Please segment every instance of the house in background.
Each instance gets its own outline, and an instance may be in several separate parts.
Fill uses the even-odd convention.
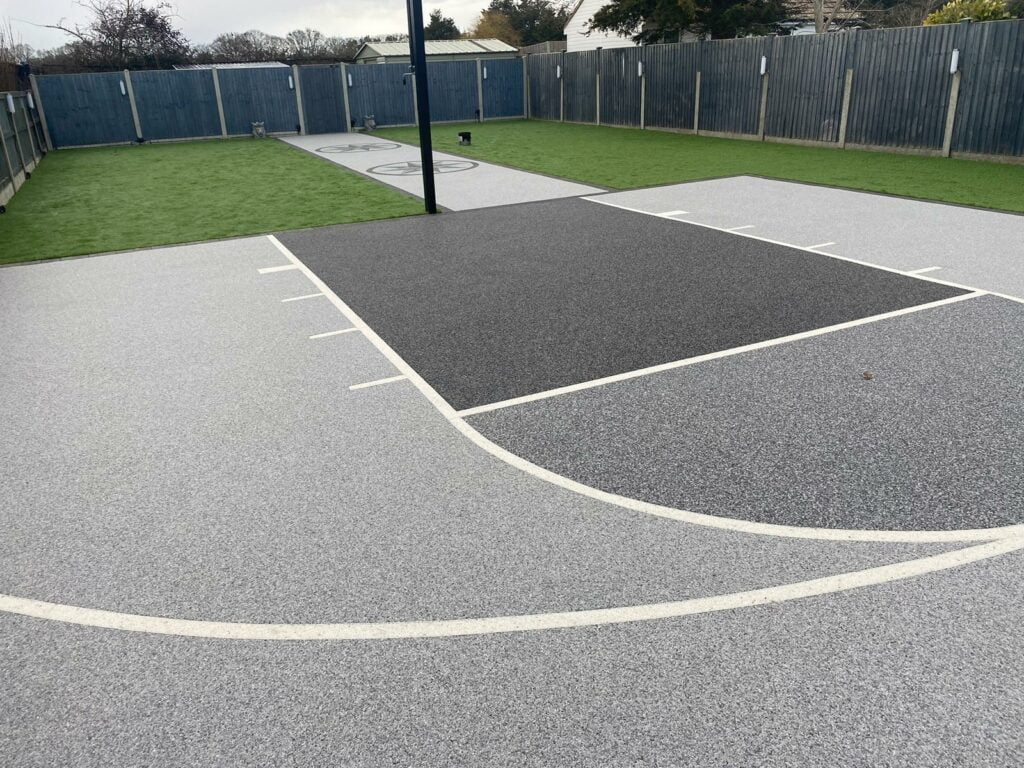
[[[458,40],[433,40],[424,42],[428,61],[444,61],[507,58],[518,54],[518,49],[497,39],[462,39]],[[402,42],[369,42],[362,45],[356,53],[355,64],[410,63],[409,42]]]
[[[637,44],[628,36],[621,36],[614,32],[610,33],[596,30],[588,33],[590,21],[595,13],[602,7],[608,4],[608,0],[578,0],[565,25],[566,47],[567,52],[593,50],[600,48],[631,47]]]
[[[578,0],[565,25],[566,52],[595,50],[601,48],[631,47],[637,45],[630,36],[623,36],[613,32],[605,32],[596,30],[590,31],[590,23],[595,13],[610,0]],[[663,43],[693,42],[699,40],[698,36],[690,32],[674,32],[663,36],[658,42]]]

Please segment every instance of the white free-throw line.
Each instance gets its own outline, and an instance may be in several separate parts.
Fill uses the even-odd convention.
[[[754,228],[755,225],[742,225],[744,226],[732,227],[727,229],[726,231],[733,232],[739,231],[747,229]]]
[[[465,417],[536,401],[630,379],[648,375],[788,343],[859,326],[987,295],[984,291],[978,291],[932,302],[808,331],[657,365],[518,397],[457,411],[459,416]]]
[[[258,273],[262,275],[296,269],[298,268],[293,264],[286,265],[262,268],[258,269]]]
[[[940,270],[943,268],[938,266],[929,267],[915,270],[908,271],[907,274],[913,275],[917,275],[934,271]]]
[[[676,618],[779,603],[882,584],[942,571],[1016,551],[1024,548],[1024,538],[1017,536],[913,560],[789,584],[709,597],[631,606],[585,610],[463,619],[387,622],[306,624],[261,624],[178,619],[122,613],[63,605],[0,594],[0,610],[21,615],[107,629],[206,638],[243,640],[372,640],[451,637],[574,628]]]
[[[349,386],[349,390],[358,390],[399,381],[409,378],[404,374],[394,376]]]
[[[865,261],[816,250],[793,244],[743,232],[736,232],[731,234],[787,247],[881,270],[972,292],[982,290],[976,287],[921,275]],[[729,230],[692,220],[685,220],[604,200],[598,197],[581,196],[579,199],[645,215],[668,219],[677,222],[728,233]],[[1024,298],[988,290],[984,291],[990,295],[1024,304]]]
[[[913,543],[990,541],[1014,535],[1024,535],[1024,524],[996,528],[928,531],[874,530],[814,528],[755,522],[721,517],[663,506],[603,491],[575,481],[532,463],[494,443],[482,435],[455,411],[436,391],[324,282],[273,236],[268,236],[275,246],[290,260],[297,265],[314,286],[326,294],[332,303],[398,370],[402,371],[428,401],[465,437],[481,449],[518,470],[576,494],[633,511],[701,526],[754,535],[765,535],[814,540]]]
[[[282,299],[282,303],[286,303],[291,302],[325,296],[321,293],[314,293],[290,298]]]
[[[826,247],[826,246],[835,245],[835,241],[831,241],[809,246],[806,246],[806,250],[814,250]]]
[[[319,339],[357,331],[360,329],[353,327],[345,329],[321,333],[309,336],[309,339]]]

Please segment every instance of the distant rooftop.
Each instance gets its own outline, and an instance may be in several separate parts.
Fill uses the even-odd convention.
[[[478,55],[482,53],[516,53],[518,49],[497,39],[463,39],[459,40],[437,40],[425,41],[426,55]],[[363,44],[355,58],[365,58],[369,56],[410,56],[409,42],[370,42]]]
[[[256,68],[289,67],[285,63],[274,61],[266,62],[219,63],[209,64],[200,64],[174,65],[174,70],[208,70],[213,68],[224,69],[247,69]]]

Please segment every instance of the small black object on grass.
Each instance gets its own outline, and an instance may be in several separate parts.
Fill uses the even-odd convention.
[[[464,132],[458,132],[458,141],[459,145],[471,145],[471,132],[466,131]]]

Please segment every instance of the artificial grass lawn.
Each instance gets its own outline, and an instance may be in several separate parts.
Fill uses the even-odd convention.
[[[944,158],[802,146],[651,131],[530,120],[435,126],[432,133],[435,149],[615,189],[627,189],[741,174],[748,174],[1011,211],[1024,212],[1024,166]],[[416,144],[417,128],[389,128],[378,131],[381,136]],[[461,130],[472,131],[472,146],[458,146],[456,133]]]
[[[235,139],[57,151],[49,154],[0,215],[0,263],[53,258],[417,214],[423,211],[421,202],[275,140]]]

